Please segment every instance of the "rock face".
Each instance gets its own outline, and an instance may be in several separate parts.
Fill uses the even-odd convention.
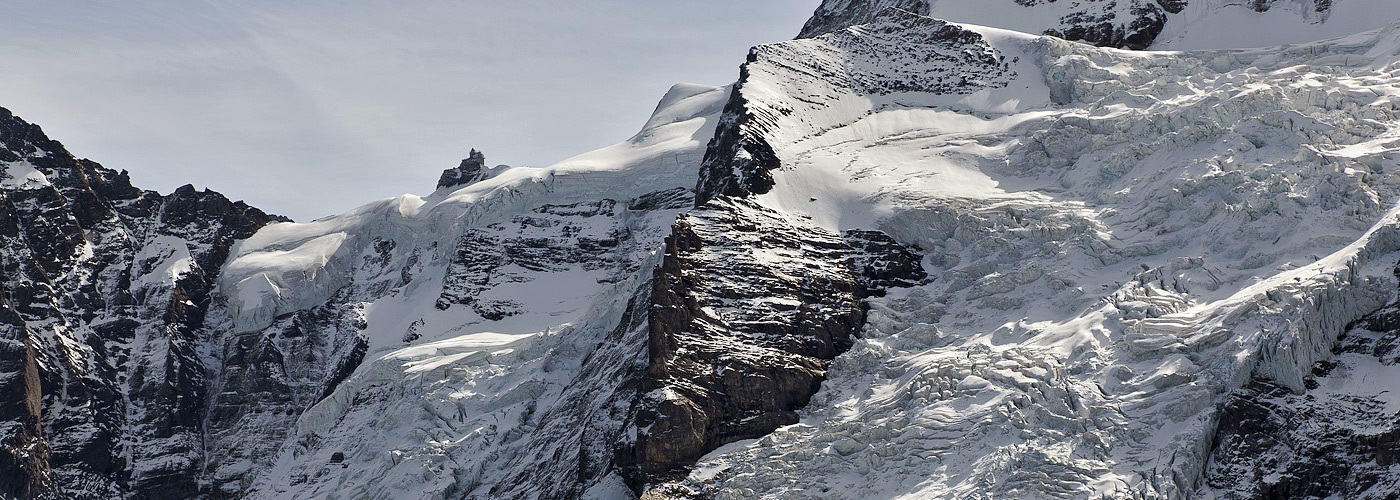
[[[929,16],[931,9],[931,0],[824,0],[804,25],[796,38],[811,38],[858,25],[866,24],[875,20],[877,15],[887,8],[895,8],[922,16]]]
[[[0,108],[0,164],[4,177],[0,220],[4,249],[4,399],[0,401],[6,421],[0,461],[5,463],[0,492],[19,498],[191,498],[199,495],[199,478],[204,459],[205,406],[207,399],[204,318],[212,303],[211,289],[234,241],[279,218],[214,193],[185,186],[166,196],[132,187],[125,172],[116,172],[86,160],[78,160],[36,127]]]
[[[1393,61],[1394,29],[1295,48],[1187,53],[1133,53],[973,27],[946,25],[887,10],[869,24],[754,49],[705,159],[697,196],[703,202],[673,231],[665,279],[653,293],[666,336],[650,344],[679,354],[650,369],[688,374],[646,393],[637,446],[660,464],[704,454],[693,466],[648,481],[643,492],[656,498],[1186,498],[1249,495],[1262,483],[1261,495],[1376,495],[1394,492],[1394,473],[1380,466],[1392,422],[1400,402],[1376,385],[1355,388],[1362,425],[1341,430],[1346,412],[1325,420],[1301,401],[1266,407],[1280,423],[1249,423],[1268,397],[1254,381],[1306,394],[1313,367],[1333,360],[1332,343],[1348,324],[1373,312],[1393,296],[1400,224],[1392,210],[1400,190],[1361,173],[1358,164],[1389,166],[1396,152],[1382,131],[1400,128],[1393,105],[1368,106],[1394,76],[1375,70]],[[711,450],[698,444],[722,434],[709,418],[729,411],[730,361],[704,342],[750,320],[726,307],[762,315],[774,308],[746,303],[738,285],[704,262],[744,262],[746,250],[778,263],[796,253],[771,256],[762,240],[788,227],[827,239],[851,227],[874,229],[917,250],[930,278],[864,301],[863,323],[847,351],[821,366],[821,387],[793,414],[750,412],[753,421],[788,419],[760,438]],[[747,272],[762,289],[772,276],[803,276],[795,283],[841,283],[805,277],[830,268],[817,264]],[[1262,457],[1253,450],[1212,452],[1212,442],[1258,443],[1262,434],[1282,445]],[[742,216],[706,216],[724,205],[743,206]],[[1319,431],[1275,431],[1316,420]],[[760,334],[734,335],[725,342],[768,339]],[[798,374],[816,371],[795,361],[785,364]],[[1307,198],[1307,210],[1285,204]]]
[[[449,188],[474,183],[489,177],[494,173],[491,168],[486,167],[484,154],[472,148],[467,158],[462,160],[458,167],[451,169],[444,170],[437,184],[437,189]]]
[[[494,321],[522,313],[529,306],[519,298],[500,297],[493,291],[502,285],[527,279],[522,272],[561,272],[577,266],[586,271],[607,273],[609,282],[620,281],[636,271],[636,263],[627,261],[616,249],[633,244],[616,215],[630,209],[610,199],[564,205],[544,205],[534,208],[531,214],[512,217],[509,221],[466,231],[460,239],[444,280],[443,290],[435,306],[444,310],[455,304],[465,305],[484,318]],[[649,208],[677,208],[674,203]],[[598,221],[610,221],[608,225],[588,224]],[[679,189],[685,200],[689,200],[689,193]]]
[[[636,416],[637,441],[629,461],[635,485],[672,478],[705,453],[730,442],[763,436],[782,425],[796,423],[798,411],[818,389],[829,361],[849,348],[864,321],[863,299],[892,285],[910,286],[925,277],[917,255],[877,231],[842,235],[790,218],[743,198],[720,197],[680,218],[666,240],[666,255],[653,280],[649,321],[648,366],[641,386],[644,394]]]
[[[365,357],[368,344],[362,333],[364,322],[355,305],[353,289],[347,287],[325,305],[280,316],[268,327],[252,332],[229,333],[226,324],[211,328],[224,333],[211,347],[218,362],[216,374],[208,382],[211,393],[204,440],[208,451],[200,476],[210,485],[207,495],[210,499],[242,498],[253,484],[256,474],[272,464],[287,437],[293,434],[298,417],[307,409],[324,398],[359,366]]]
[[[730,91],[724,88],[678,85],[666,94],[643,130],[624,143],[541,169],[514,168],[471,183],[445,187],[429,196],[387,200],[315,222],[271,227],[236,246],[220,282],[228,306],[211,312],[210,326],[236,332],[222,347],[225,361],[211,423],[211,449],[218,450],[207,477],[216,491],[248,498],[316,498],[335,495],[359,498],[624,498],[634,495],[625,483],[623,453],[636,439],[634,420],[647,365],[653,270],[663,260],[659,251],[678,214],[692,208],[698,165]]]

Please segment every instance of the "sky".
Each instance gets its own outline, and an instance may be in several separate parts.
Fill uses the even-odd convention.
[[[484,151],[489,165],[543,166],[626,139],[640,128],[663,94],[675,82],[725,85],[734,81],[749,46],[793,38],[820,0],[614,0],[588,1],[497,0],[396,2],[382,1],[51,1],[19,0],[0,3],[0,104],[62,142],[73,154],[131,174],[135,186],[167,193],[184,184],[211,189],[266,210],[305,222],[390,196],[431,193],[442,170],[454,166],[473,148]]]

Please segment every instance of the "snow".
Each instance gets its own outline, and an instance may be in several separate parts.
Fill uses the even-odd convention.
[[[1150,49],[1155,50],[1193,50],[1245,48],[1307,43],[1386,27],[1395,21],[1394,17],[1382,14],[1393,10],[1391,0],[1334,0],[1325,14],[1318,12],[1313,0],[1282,0],[1274,2],[1267,12],[1257,12],[1249,6],[1254,2],[1239,0],[1193,0],[1186,3],[1181,13],[1167,15],[1165,25]],[[929,0],[929,16],[956,22],[996,27],[1038,35],[1048,28],[1060,29],[1058,22],[1084,9],[1082,4],[1091,3],[1089,10],[1097,9],[1097,2],[1035,2],[1028,6],[1011,0]],[[1103,13],[1111,21],[1127,26],[1135,17],[1131,10],[1135,2],[1123,1]]]
[[[146,270],[138,269],[133,273],[135,279],[131,284],[131,290],[137,290],[153,286],[172,286],[185,274],[191,271],[195,263],[185,239],[167,235],[160,235],[148,241],[133,258],[133,262],[145,264]]]
[[[0,163],[4,173],[4,178],[0,180],[0,187],[8,189],[32,189],[51,185],[46,176],[27,161],[21,160],[20,161]]]
[[[365,252],[375,237],[396,241],[401,248],[432,248],[433,261],[443,259],[465,227],[481,227],[544,203],[563,204],[596,200],[601,194],[622,201],[670,186],[692,187],[694,173],[682,167],[699,161],[714,126],[712,116],[718,113],[727,97],[727,89],[682,83],[670,90],[648,126],[626,142],[580,155],[545,168],[511,168],[491,178],[448,192],[439,192],[423,199],[411,194],[367,204],[346,213],[307,223],[272,224],[234,247],[231,258],[220,280],[235,316],[235,331],[252,331],[266,327],[275,316],[321,304],[349,280],[355,258]]]
[[[345,279],[332,268],[328,269],[347,236],[343,231],[312,237],[289,250],[271,250],[246,252],[229,262],[220,278],[235,291],[229,294],[229,307],[233,316],[234,334],[255,331],[270,325],[274,318],[283,314],[318,305],[345,284]]]

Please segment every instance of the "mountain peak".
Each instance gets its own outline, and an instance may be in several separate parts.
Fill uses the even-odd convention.
[[[921,15],[929,15],[932,7],[930,0],[826,0],[817,9],[805,24],[796,38],[811,38],[852,26],[872,22],[880,12],[888,8],[895,8]]]
[[[467,158],[463,159],[457,167],[444,170],[437,184],[437,189],[471,184],[493,176],[496,170],[486,167],[484,154],[472,148]]]

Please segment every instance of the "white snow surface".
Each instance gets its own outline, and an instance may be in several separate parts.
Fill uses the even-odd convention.
[[[268,226],[235,246],[219,282],[233,315],[235,332],[254,331],[268,326],[276,316],[321,304],[351,279],[354,263],[376,239],[396,241],[399,248],[418,248],[430,253],[427,265],[445,266],[445,260],[464,230],[502,221],[546,203],[558,205],[609,198],[624,201],[650,192],[673,187],[693,188],[696,173],[684,167],[697,163],[714,126],[712,122],[727,98],[727,88],[678,83],[666,95],[645,128],[628,141],[577,156],[544,168],[510,168],[488,179],[424,198],[409,194],[364,205],[348,212],[306,223],[282,223]],[[533,293],[550,293],[562,290],[542,285]]]
[[[0,163],[0,167],[3,171],[4,178],[0,180],[0,187],[11,189],[31,189],[45,187],[50,185],[46,176],[27,161],[21,160],[20,161]]]
[[[1334,0],[1325,15],[1318,12],[1313,0],[1292,0],[1278,1],[1266,12],[1257,12],[1247,7],[1249,2],[1241,0],[1191,0],[1181,14],[1170,17],[1151,48],[1158,50],[1188,50],[1261,47],[1295,43],[1303,43],[1349,35],[1362,31],[1384,28],[1398,20],[1394,14],[1394,2],[1387,0]]]

